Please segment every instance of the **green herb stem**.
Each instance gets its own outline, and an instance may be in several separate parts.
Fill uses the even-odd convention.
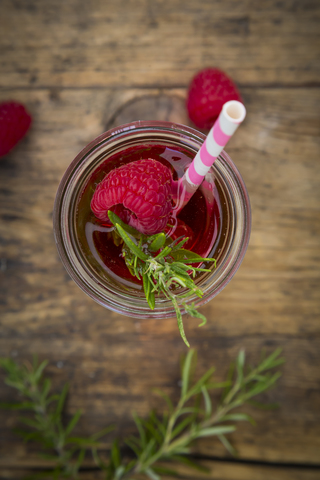
[[[146,419],[141,419],[134,413],[134,418],[138,431],[138,436],[132,436],[125,442],[135,454],[135,458],[130,460],[123,459],[117,440],[113,442],[109,458],[106,462],[99,457],[97,440],[108,432],[108,428],[88,438],[69,437],[82,413],[77,412],[66,426],[62,422],[62,414],[68,390],[67,384],[60,394],[49,396],[51,382],[41,376],[47,362],[29,364],[19,367],[12,359],[0,359],[0,364],[6,371],[6,383],[19,391],[29,401],[16,404],[2,405],[6,407],[31,410],[34,419],[27,417],[21,420],[31,428],[32,432],[21,432],[25,440],[34,440],[47,450],[55,450],[55,454],[46,455],[54,463],[56,468],[40,474],[40,478],[72,478],[76,479],[87,449],[91,448],[95,463],[106,473],[105,480],[118,480],[129,478],[134,474],[144,474],[151,480],[160,479],[158,474],[170,471],[160,463],[164,461],[182,462],[197,469],[204,469],[188,457],[194,442],[199,438],[216,436],[231,454],[237,454],[226,436],[236,430],[235,422],[246,421],[254,424],[254,420],[247,414],[238,411],[239,407],[251,402],[252,398],[273,387],[280,376],[279,372],[274,373],[270,372],[283,363],[284,359],[280,357],[281,349],[277,350],[262,360],[256,368],[248,370],[245,364],[245,354],[242,349],[231,366],[226,382],[216,382],[212,379],[214,368],[209,369],[196,382],[192,381],[196,360],[195,350],[189,350],[183,362],[180,399],[175,407],[168,396],[163,392],[159,392],[168,405],[168,410],[160,418],[152,411]],[[223,389],[220,402],[214,409],[209,391],[213,389]]]
[[[189,238],[179,238],[167,245],[164,232],[149,236],[142,234],[126,224],[110,210],[108,214],[109,218],[123,242],[123,255],[130,273],[143,281],[144,294],[151,310],[155,309],[155,294],[163,293],[167,299],[172,302],[177,318],[178,326],[181,336],[186,345],[190,346],[185,334],[182,318],[183,308],[189,315],[202,320],[199,326],[206,324],[206,318],[198,312],[193,302],[191,306],[187,305],[185,299],[195,294],[201,299],[203,291],[196,285],[193,279],[197,272],[208,272],[212,270],[192,266],[193,263],[213,262],[216,268],[216,260],[212,258],[203,258],[195,253],[182,248]],[[181,288],[187,291],[183,293],[175,291]]]

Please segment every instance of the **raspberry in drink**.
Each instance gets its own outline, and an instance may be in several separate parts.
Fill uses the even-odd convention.
[[[174,186],[183,175],[186,168],[192,158],[187,150],[180,147],[174,148],[152,143],[136,147],[132,147],[111,157],[94,172],[83,190],[77,209],[77,230],[78,240],[84,254],[94,257],[97,269],[102,269],[120,284],[141,285],[141,281],[130,273],[121,252],[122,245],[117,243],[113,234],[114,228],[107,215],[108,210],[112,210],[125,222],[146,235],[150,235],[164,231],[167,238],[175,239],[189,237],[184,248],[192,251],[202,257],[212,257],[218,248],[222,237],[223,215],[219,193],[215,185],[213,176],[208,175],[206,180],[182,211],[177,215],[174,208],[177,201],[175,197]]]
[[[68,272],[82,290],[100,304],[118,313],[139,318],[167,318],[180,315],[185,312],[194,315],[197,308],[208,302],[224,288],[238,268],[244,256],[248,243],[251,223],[249,199],[243,180],[232,161],[225,152],[221,153],[206,175],[201,185],[181,211],[175,208],[179,189],[175,189],[176,182],[183,177],[206,138],[203,134],[189,127],[165,122],[134,122],[106,132],[88,145],[75,159],[68,168],[59,186],[54,209],[54,233],[60,256]],[[145,189],[147,166],[154,167],[150,189]],[[167,171],[172,177],[171,193],[165,189]],[[119,186],[125,190],[104,191],[104,181],[112,189]],[[208,257],[216,259],[216,265],[211,261],[202,260]],[[134,178],[135,165],[140,173]],[[134,183],[126,190],[126,181]]]

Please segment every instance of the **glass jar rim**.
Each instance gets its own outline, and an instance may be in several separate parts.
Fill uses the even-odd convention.
[[[60,257],[66,269],[71,277],[83,291],[100,304],[114,311],[128,316],[150,318],[163,318],[175,316],[174,308],[170,302],[158,306],[151,312],[145,299],[140,303],[124,295],[114,294],[100,285],[96,285],[93,276],[85,270],[79,257],[79,252],[75,252],[72,243],[72,231],[71,226],[73,221],[68,210],[75,187],[85,169],[95,162],[99,153],[107,150],[108,145],[132,139],[134,135],[142,135],[141,142],[146,141],[144,135],[152,134],[164,137],[167,133],[171,140],[182,141],[195,151],[199,149],[206,137],[203,133],[187,126],[170,122],[156,121],[136,121],[116,127],[103,133],[84,147],[71,163],[67,169],[59,185],[54,206],[54,213],[53,218],[55,239]],[[240,266],[248,246],[251,228],[251,211],[248,193],[241,175],[231,159],[223,150],[212,168],[217,171],[221,170],[220,175],[225,176],[229,183],[228,187],[230,191],[235,210],[234,220],[235,226],[234,242],[231,247],[227,257],[224,261],[224,268],[219,270],[219,278],[216,271],[211,276],[216,277],[214,283],[210,283],[203,288],[204,293],[202,298],[191,296],[186,303],[195,302],[196,308],[204,305],[217,295],[230,281]]]

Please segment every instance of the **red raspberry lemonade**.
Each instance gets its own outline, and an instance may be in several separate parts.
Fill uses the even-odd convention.
[[[243,258],[249,241],[251,223],[250,204],[246,187],[235,165],[225,152],[221,152],[205,175],[201,184],[186,204],[185,190],[180,188],[186,173],[206,139],[205,135],[189,127],[167,122],[136,121],[110,130],[94,140],[82,150],[68,167],[60,183],[56,198],[53,217],[55,238],[61,259],[69,274],[82,290],[102,306],[129,317],[162,319],[176,316],[180,333],[185,343],[189,345],[183,327],[182,315],[186,313],[204,325],[206,318],[197,309],[213,298],[226,286],[238,269]]]
[[[84,254],[95,259],[99,266],[118,283],[128,286],[141,288],[142,282],[130,273],[123,258],[121,245],[117,245],[112,234],[114,228],[107,215],[107,210],[112,210],[126,223],[148,235],[164,231],[167,237],[173,239],[189,237],[189,239],[183,247],[203,257],[212,257],[223,241],[224,234],[223,229],[223,216],[227,214],[222,209],[219,192],[214,182],[214,177],[209,175],[187,205],[177,215],[174,208],[176,201],[173,184],[183,176],[186,167],[192,159],[191,152],[184,148],[152,144],[127,148],[111,157],[92,174],[81,195],[77,207],[77,231],[78,241]],[[153,207],[152,202],[158,206]]]

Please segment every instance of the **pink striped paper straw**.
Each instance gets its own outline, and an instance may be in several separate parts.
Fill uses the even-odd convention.
[[[186,172],[185,177],[188,183],[197,187],[202,183],[203,179],[227,143],[244,119],[246,115],[246,110],[243,104],[240,102],[234,100],[225,103],[218,118],[209,133],[204,143],[201,147],[193,161]]]
[[[177,214],[184,207],[201,184],[205,176],[231,137],[235,132],[246,116],[246,110],[243,104],[238,101],[229,101],[224,104],[219,116],[209,133],[207,137],[185,174],[177,183],[177,202],[175,208]]]

